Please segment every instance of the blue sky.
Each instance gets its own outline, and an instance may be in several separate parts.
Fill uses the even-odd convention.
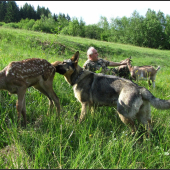
[[[86,25],[93,24],[97,24],[99,21],[101,16],[103,16],[107,18],[108,22],[110,22],[110,19],[118,17],[122,18],[123,16],[130,17],[132,17],[131,16],[135,9],[140,15],[145,16],[146,13],[148,9],[149,8],[157,13],[159,10],[165,14],[165,17],[167,14],[170,15],[170,11],[169,9],[170,5],[170,1],[15,1],[18,6],[19,4],[19,7],[22,7],[26,2],[34,7],[36,11],[38,4],[41,8],[42,7],[48,8],[54,15],[54,13],[58,15],[60,13],[67,15],[68,14],[71,18],[75,17],[79,19],[82,18]]]

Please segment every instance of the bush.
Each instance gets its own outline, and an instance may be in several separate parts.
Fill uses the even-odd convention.
[[[32,30],[34,23],[35,25],[35,21],[36,20],[32,19],[23,27],[28,30]]]
[[[18,25],[20,29],[24,29],[25,25],[29,22],[29,19],[27,18],[25,19],[21,19],[19,23],[18,24]]]
[[[37,20],[34,24],[32,28],[34,31],[41,31],[42,25],[41,21],[39,20]]]
[[[19,25],[16,23],[8,23],[1,26],[4,26],[2,27],[11,28],[19,28]]]
[[[60,34],[69,35],[70,35],[69,32],[69,26],[67,26],[63,28],[60,32]]]
[[[36,31],[42,31],[47,33],[51,33],[55,32],[56,27],[56,23],[54,19],[53,19],[51,15],[50,15],[47,17],[43,15],[42,15],[40,20],[37,20],[33,26],[33,30]]]
[[[3,26],[5,23],[6,22],[0,22],[0,26]]]

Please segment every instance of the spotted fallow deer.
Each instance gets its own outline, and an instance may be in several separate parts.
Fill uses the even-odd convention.
[[[148,80],[148,83],[150,87],[151,85],[150,80],[152,80],[153,88],[155,88],[155,81],[157,72],[160,68],[160,67],[159,65],[157,69],[153,68],[155,67],[149,66],[132,66],[131,63],[130,57],[127,62],[127,65],[131,75],[132,79],[137,81],[140,80]]]
[[[25,95],[27,88],[31,87],[32,86],[37,89],[49,98],[49,110],[51,113],[53,106],[53,100],[56,107],[56,112],[58,112],[58,117],[60,113],[60,106],[59,99],[55,93],[53,89],[53,81],[55,73],[55,67],[47,61],[45,59],[31,58],[32,59],[27,59],[25,60],[12,62],[1,71],[0,72],[0,89],[9,91],[10,94],[17,94],[18,98],[16,105],[18,116],[18,118],[17,123],[20,127],[21,123],[20,121],[22,113],[24,120],[24,125],[26,128],[26,112]]]

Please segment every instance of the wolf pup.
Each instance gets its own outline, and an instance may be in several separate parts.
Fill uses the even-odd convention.
[[[73,86],[74,94],[77,99],[81,103],[82,107],[81,113],[79,121],[81,123],[85,117],[87,112],[87,108],[91,109],[91,107],[102,106],[117,106],[117,112],[122,122],[130,127],[133,134],[136,130],[136,127],[133,121],[136,119],[146,127],[148,131],[152,131],[151,124],[151,118],[150,103],[154,107],[158,109],[170,109],[170,100],[164,100],[154,97],[145,87],[141,87],[134,83],[130,80],[111,75],[97,74],[90,71],[84,70],[78,64],[79,54],[78,50],[72,57],[73,58],[64,61],[55,65],[57,72],[65,76],[66,81],[72,86]]]

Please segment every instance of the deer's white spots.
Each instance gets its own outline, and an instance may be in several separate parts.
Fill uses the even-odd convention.
[[[34,59],[28,59],[20,61],[15,62],[11,62],[8,66],[8,67],[6,71],[6,76],[15,76],[17,78],[21,78],[21,79],[29,77],[34,77],[40,75],[44,75],[45,73],[45,77],[49,77],[55,70],[55,68],[47,61],[43,59],[38,59],[32,58]]]

